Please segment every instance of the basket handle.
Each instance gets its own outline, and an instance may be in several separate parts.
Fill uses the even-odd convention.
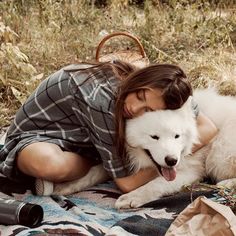
[[[102,39],[98,45],[96,52],[96,56],[95,57],[96,61],[99,61],[100,52],[103,46],[107,40],[113,37],[118,36],[126,36],[134,40],[138,47],[141,55],[142,55],[143,58],[146,58],[146,54],[142,45],[139,39],[136,37],[127,32],[115,32],[113,33],[112,33],[106,36]]]

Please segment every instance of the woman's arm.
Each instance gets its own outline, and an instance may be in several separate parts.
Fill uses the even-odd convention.
[[[199,149],[207,144],[214,138],[218,131],[214,123],[206,116],[201,112],[200,111],[197,117],[197,126],[199,134],[199,140],[200,142],[193,147],[192,152],[196,152]]]
[[[123,193],[126,193],[131,191],[143,185],[152,180],[156,177],[158,176],[158,172],[156,168],[153,168],[152,167],[148,168],[142,169],[136,173],[132,175],[121,178],[118,178],[114,179],[115,182],[119,188]]]

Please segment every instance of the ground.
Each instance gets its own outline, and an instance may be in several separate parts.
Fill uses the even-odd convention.
[[[117,31],[127,31],[138,37],[143,45],[147,55],[152,63],[174,63],[179,65],[185,70],[192,82],[193,87],[205,87],[209,85],[215,85],[224,94],[236,95],[236,61],[235,56],[236,34],[236,4],[231,1],[202,1],[146,0],[142,1],[122,0],[116,0],[102,1],[105,3],[98,6],[97,1],[90,0],[68,1],[49,0],[39,1],[32,0],[28,1],[16,0],[0,1],[0,68],[0,127],[2,132],[8,126],[16,111],[39,82],[52,72],[65,65],[82,61],[94,60],[96,48],[99,42],[104,35]],[[129,48],[134,51],[136,47],[128,38],[118,38],[105,43],[102,53],[106,54],[111,51]]]

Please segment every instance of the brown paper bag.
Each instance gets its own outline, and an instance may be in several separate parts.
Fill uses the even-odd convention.
[[[215,202],[211,200],[204,197],[199,197],[182,211],[171,225],[167,232],[166,232],[165,236],[232,236],[236,235],[236,217],[230,208],[224,205]]]

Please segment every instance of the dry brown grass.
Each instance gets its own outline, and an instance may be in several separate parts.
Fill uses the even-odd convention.
[[[236,59],[235,55],[236,35],[236,3],[228,4],[222,5],[217,1],[210,1],[217,3],[210,5],[208,1],[191,1],[183,0],[179,1],[169,0],[164,1],[152,0],[146,0],[143,5],[130,4],[131,0],[107,0],[107,7],[97,7],[94,0],[70,0],[66,1],[60,0],[31,0],[27,1],[17,0],[0,1],[0,20],[4,25],[0,25],[0,103],[0,127],[7,126],[17,109],[38,83],[50,73],[64,65],[81,61],[94,59],[96,47],[103,34],[123,30],[128,31],[139,37],[145,48],[148,56],[152,62],[166,62],[179,64],[188,73],[194,87],[205,87],[211,85],[217,86],[222,94],[236,95]],[[123,46],[118,43],[124,40],[112,41],[112,47]]]

